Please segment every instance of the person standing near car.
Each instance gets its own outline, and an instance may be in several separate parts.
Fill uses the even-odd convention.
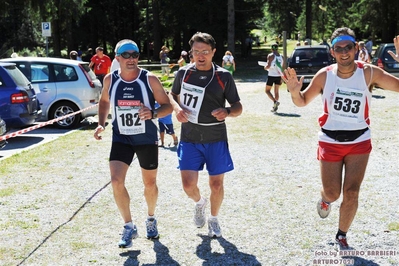
[[[366,48],[370,58],[371,59],[372,57],[373,43],[371,35],[368,39],[368,40],[365,44],[365,48]]]
[[[216,42],[210,34],[198,32],[191,37],[189,42],[194,62],[179,70],[174,81],[171,94],[173,98],[172,102],[177,120],[182,123],[181,128],[180,140],[177,151],[184,192],[195,202],[194,225],[199,228],[204,226],[206,222],[205,210],[208,200],[202,196],[198,187],[199,172],[206,164],[209,176],[211,215],[208,220],[209,237],[221,237],[222,233],[219,225],[218,216],[224,195],[223,179],[225,173],[235,169],[229,151],[227,137],[227,131],[225,121],[226,117],[238,117],[242,111],[242,107],[236,86],[233,77],[228,71],[212,62],[216,49]],[[225,106],[226,101],[230,104],[230,108]]]
[[[102,47],[97,47],[96,50],[96,54],[91,58],[90,62],[89,67],[93,69],[95,74],[102,84],[103,84],[103,80],[106,74],[108,74],[110,71],[111,64],[111,60],[108,56],[104,54],[103,49]]]
[[[146,70],[138,68],[139,50],[135,41],[125,39],[116,45],[116,57],[120,65],[120,69],[105,76],[103,89],[99,103],[98,117],[99,121],[93,137],[98,140],[102,139],[100,135],[105,129],[106,121],[110,108],[112,108],[112,143],[109,161],[112,187],[116,204],[125,223],[122,237],[118,245],[122,248],[132,247],[132,240],[138,236],[137,227],[133,221],[130,209],[130,197],[125,185],[126,174],[135,154],[141,167],[142,178],[144,185],[144,195],[147,205],[148,216],[146,220],[147,238],[158,238],[157,220],[155,218],[155,211],[158,195],[158,188],[156,182],[158,163],[158,131],[153,119],[166,116],[172,112],[172,108],[169,98],[157,77]],[[155,101],[161,106],[155,110]]]
[[[301,89],[304,77],[298,80],[295,70],[291,68],[286,69],[284,80],[291,94],[292,100],[296,106],[302,107],[308,104],[320,94],[323,104],[323,114],[318,118],[321,129],[319,133],[318,151],[317,158],[320,162],[322,186],[320,199],[317,203],[317,210],[320,217],[325,218],[330,214],[332,203],[340,197],[342,191],[343,197],[339,212],[338,228],[335,238],[340,249],[348,249],[349,247],[346,236],[357,212],[360,187],[364,178],[371,150],[372,151],[369,113],[372,90],[373,86],[383,87],[384,89],[399,92],[399,79],[393,76],[376,66],[355,61],[355,54],[357,50],[356,38],[353,30],[346,27],[336,29],[331,36],[332,43],[331,53],[337,62],[318,71],[307,88],[303,92]],[[397,49],[399,49],[399,35],[395,40]],[[399,55],[395,54],[394,58],[399,62]]]
[[[279,99],[279,88],[282,83],[281,77],[283,74],[284,57],[278,53],[278,45],[279,44],[275,43],[271,45],[272,52],[267,56],[267,63],[264,69],[268,71],[268,73],[265,90],[266,94],[273,103],[272,112],[276,112],[280,104]],[[274,95],[270,92],[274,84]]]
[[[358,49],[358,60],[366,63],[370,63],[370,59],[369,54],[366,48],[365,47],[365,43],[362,41],[361,40],[358,44],[359,48]]]

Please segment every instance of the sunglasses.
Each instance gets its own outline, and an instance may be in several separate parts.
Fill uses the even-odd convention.
[[[194,50],[193,49],[192,54],[197,55],[197,56],[201,54],[203,55],[207,55],[211,53],[211,51],[209,50],[197,51],[199,50]]]
[[[131,57],[134,59],[138,58],[140,54],[136,52],[131,53],[127,52],[124,52],[119,55],[125,59],[129,59]]]
[[[272,46],[271,45],[272,49],[277,49],[279,47],[277,46]]]
[[[334,52],[339,53],[346,53],[350,51],[354,48],[354,44],[349,44],[344,47],[337,46],[333,48],[334,50]]]

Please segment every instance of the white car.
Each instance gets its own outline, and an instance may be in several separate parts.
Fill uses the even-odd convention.
[[[42,109],[42,116],[41,120],[52,120],[83,109],[89,108],[78,114],[56,122],[56,126],[60,128],[72,128],[77,126],[85,117],[97,115],[98,108],[93,106],[98,103],[102,87],[101,83],[96,77],[94,73],[89,67],[89,63],[75,60],[45,57],[19,57],[15,58],[2,59],[0,61],[13,62],[25,75],[32,84],[32,86],[35,90]]]

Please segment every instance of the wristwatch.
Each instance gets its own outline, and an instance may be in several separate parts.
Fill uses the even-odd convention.
[[[157,111],[155,111],[151,110],[152,114],[152,119],[157,119]]]

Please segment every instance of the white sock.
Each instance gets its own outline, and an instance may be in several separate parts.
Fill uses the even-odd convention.
[[[197,202],[196,203],[196,204],[201,205],[203,205],[205,203],[205,199],[201,196],[200,200]]]
[[[217,219],[219,217],[217,216],[210,215],[209,218],[210,219]]]
[[[133,229],[134,225],[133,222],[132,222],[125,223],[125,226],[129,226],[128,227]]]
[[[147,220],[151,219],[155,219],[155,215],[152,216],[148,215]]]

